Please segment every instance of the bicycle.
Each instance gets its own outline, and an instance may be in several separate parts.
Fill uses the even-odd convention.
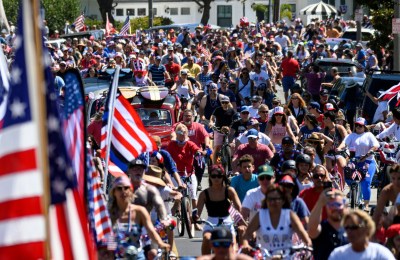
[[[350,205],[351,209],[361,208],[362,204],[360,199],[361,189],[360,183],[365,177],[368,171],[369,164],[364,164],[361,166],[359,165],[364,159],[370,155],[368,152],[367,154],[358,158],[351,158],[347,164],[344,168],[344,174],[346,182],[349,182],[350,192]]]
[[[194,229],[194,225],[193,225],[191,216],[192,212],[192,208],[189,193],[190,195],[189,184],[191,184],[190,176],[184,176],[180,178],[182,179],[182,181],[186,184],[186,188],[182,189],[181,190],[182,196],[180,208],[180,212],[179,210],[176,211],[175,216],[177,219],[177,227],[178,233],[180,237],[184,236],[185,232],[185,228],[190,239],[194,237],[195,232]]]
[[[220,151],[217,152],[217,161],[219,161],[222,165],[224,170],[227,175],[232,171],[232,154],[228,136],[229,134],[229,129],[220,128],[213,126],[212,129],[224,135],[223,138],[223,142]]]
[[[332,151],[328,152],[328,155],[334,157],[333,162],[333,166],[331,172],[330,171],[332,182],[333,180],[333,187],[342,191],[344,191],[345,185],[344,176],[339,172],[337,163],[338,163],[337,155],[340,155],[347,159],[348,155],[348,154],[345,150],[341,151]]]
[[[272,250],[268,250],[264,248],[263,248],[259,245],[252,249],[251,250],[249,255],[253,257],[253,259],[259,260],[262,259],[312,259],[312,255],[313,249],[312,247],[305,246],[304,244],[302,245],[293,246],[289,247],[280,249]],[[243,248],[239,249],[238,253],[242,253],[242,249]]]

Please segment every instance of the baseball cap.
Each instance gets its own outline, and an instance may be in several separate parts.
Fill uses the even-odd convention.
[[[249,112],[249,111],[248,107],[242,107],[242,110],[240,111],[241,113],[245,112]]]
[[[230,100],[228,96],[223,95],[220,97],[220,101],[223,102],[229,102]]]
[[[131,168],[135,166],[142,166],[140,167],[146,168],[147,166],[143,160],[139,159],[133,159],[133,160],[129,162],[128,167],[129,168]]]
[[[320,91],[320,95],[322,96],[329,95],[329,91],[327,89],[323,89]]]
[[[173,50],[175,49],[171,46],[167,48],[169,49],[167,50]]]
[[[320,109],[320,104],[317,102],[310,102],[310,107],[314,108],[318,110]]]
[[[213,229],[211,233],[211,237],[210,241],[213,242],[233,242],[233,238],[232,234],[230,230],[224,227],[217,227]]]
[[[261,101],[262,100],[261,96],[255,95],[251,97],[253,98],[250,100],[255,101]]]
[[[361,43],[357,43],[356,46],[357,47],[363,48],[362,44]]]
[[[261,33],[257,33],[255,36],[258,38],[262,38],[262,37]]]
[[[255,129],[251,129],[247,131],[246,136],[248,138],[258,138],[258,131]]]
[[[181,74],[186,75],[188,74],[188,71],[186,69],[182,69],[184,70],[181,70]]]
[[[290,137],[288,136],[286,136],[282,138],[282,142],[280,143],[285,144],[294,144],[294,140]]]
[[[217,89],[218,87],[216,83],[210,83],[209,86],[210,89]]]
[[[265,175],[274,177],[272,176],[274,176],[274,172],[272,168],[269,164],[265,164],[258,167],[258,176],[263,176]]]
[[[238,35],[239,34],[235,33],[231,36],[234,37],[238,37]]]
[[[156,59],[157,60],[161,60],[162,59],[161,56],[157,56]]]
[[[279,182],[279,184],[283,183],[292,184],[294,185],[294,182],[293,177],[287,174],[286,175],[285,174]]]
[[[203,67],[209,67],[209,62],[205,61],[204,63],[203,61]]]
[[[278,106],[274,108],[273,113],[274,114],[284,114],[284,110],[283,107],[279,106]]]
[[[365,126],[367,124],[366,119],[362,118],[363,117],[358,117],[355,122],[355,124],[357,124]]]
[[[325,109],[329,111],[334,111],[335,109],[333,105],[334,104],[328,103],[325,104]]]
[[[259,121],[257,119],[253,118],[252,118],[248,121],[247,126],[250,126],[259,125]]]

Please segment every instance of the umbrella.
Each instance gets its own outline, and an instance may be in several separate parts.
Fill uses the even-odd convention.
[[[331,5],[325,3],[321,1],[321,2],[307,6],[304,8],[300,10],[300,14],[307,15],[317,15],[330,16],[333,14],[337,14],[337,11],[335,7]]]

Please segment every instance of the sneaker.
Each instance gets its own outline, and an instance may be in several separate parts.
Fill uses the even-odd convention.
[[[202,191],[202,186],[200,185],[198,185],[197,188],[198,191]]]

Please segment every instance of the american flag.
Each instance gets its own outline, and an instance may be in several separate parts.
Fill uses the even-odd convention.
[[[128,15],[120,31],[119,35],[122,36],[127,35],[128,33],[129,30],[130,32],[130,19]]]
[[[10,81],[9,83],[10,78],[7,64],[6,59],[2,50],[0,50],[0,128],[1,128],[4,116],[5,116],[7,101],[7,99],[9,88]]]
[[[103,124],[101,138],[101,147],[103,156],[105,156],[107,145],[107,129],[108,117],[112,108],[112,102],[115,102],[114,113],[112,123],[112,132],[110,146],[110,161],[117,165],[121,170],[125,172],[127,168],[127,163],[145,152],[151,152],[158,149],[153,139],[149,135],[144,126],[140,118],[131,105],[118,90],[116,101],[110,100],[110,94],[112,90],[112,86],[111,84],[106,104],[103,119]]]
[[[89,216],[91,224],[92,230],[94,231],[97,244],[102,245],[109,241],[112,236],[112,227],[111,222],[106,205],[103,191],[101,187],[101,180],[99,174],[95,169],[93,164],[92,157],[88,152],[86,165],[87,167],[88,190],[89,212]]]
[[[76,174],[78,182],[78,189],[81,195],[84,196],[84,190],[85,180],[84,176],[85,172],[84,165],[85,160],[84,156],[85,152],[84,119],[84,104],[83,85],[78,69],[69,69],[64,76],[65,86],[65,95],[63,117],[63,124],[67,150],[72,161],[75,174]]]
[[[390,101],[397,96],[400,91],[400,83],[398,84],[393,86],[384,92],[379,96],[379,98],[386,101]]]
[[[81,15],[77,17],[74,23],[75,27],[76,30],[79,31],[84,28],[84,24],[85,18],[83,12]]]
[[[105,32],[105,36],[109,36],[112,28],[111,25],[111,23],[109,21],[108,12],[106,12],[106,23]]]
[[[4,106],[5,111],[3,121],[3,125],[0,131],[0,199],[0,253],[0,259],[45,259],[45,253],[46,227],[43,200],[44,189],[43,184],[42,159],[43,149],[40,145],[40,132],[38,104],[38,88],[44,88],[44,84],[38,84],[36,69],[35,65],[38,61],[36,54],[32,32],[37,31],[33,24],[34,18],[30,1],[24,1],[20,6],[20,14],[18,20],[18,29],[14,44],[16,53],[9,90],[8,101]]]
[[[240,212],[231,205],[229,209],[228,210],[230,216],[233,220],[235,224],[242,222],[240,221],[245,222],[243,217]]]

